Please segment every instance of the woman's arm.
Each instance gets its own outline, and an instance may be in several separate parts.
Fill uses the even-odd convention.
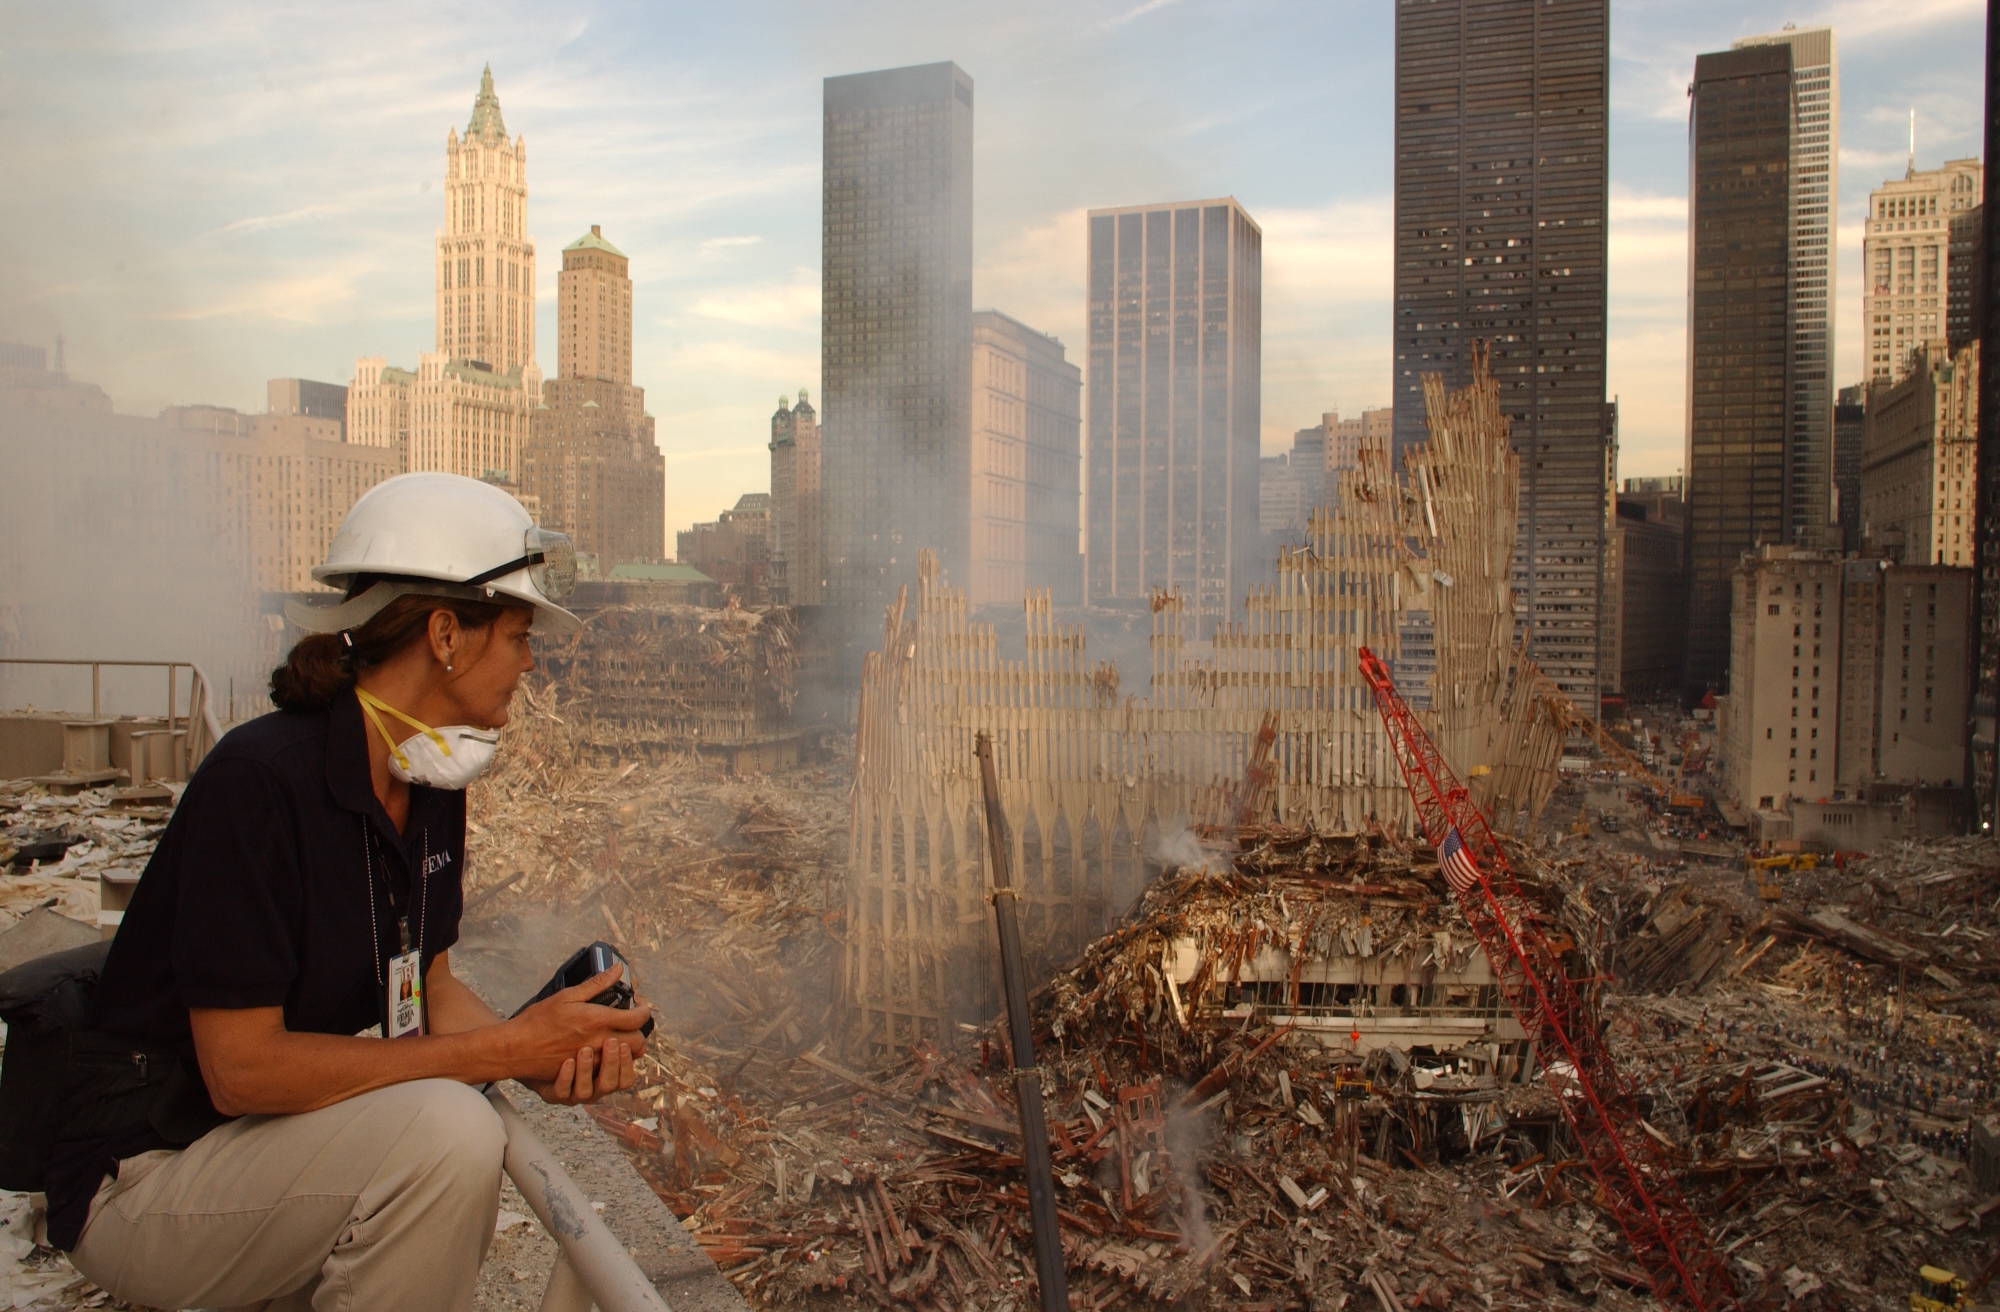
[[[463,1033],[499,1023],[501,1018],[465,983],[457,979],[450,966],[448,952],[440,952],[434,957],[425,977],[426,1006],[430,1033],[440,1035]]]
[[[226,1115],[291,1114],[315,1110],[382,1087],[418,1079],[443,1078],[469,1083],[519,1077],[551,1101],[583,1102],[632,1084],[632,1060],[646,1045],[637,1032],[649,1013],[593,1005],[588,1002],[619,978],[619,967],[553,996],[511,1020],[500,1021],[446,969],[440,971],[441,955],[427,974],[426,988],[444,980],[444,1023],[455,1027],[483,1013],[486,1023],[421,1037],[387,1040],[286,1031],[281,1007],[189,1010],[200,1069],[216,1109]]]

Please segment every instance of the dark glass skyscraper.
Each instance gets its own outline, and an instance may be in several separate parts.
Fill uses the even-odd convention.
[[[933,547],[952,581],[967,583],[971,484],[970,419],[973,82],[952,63],[937,63],[824,80],[822,373],[826,604],[851,617],[876,623],[900,584],[914,580],[918,551]]]
[[[1692,692],[1724,687],[1729,669],[1733,570],[1744,552],[1761,543],[1790,542],[1790,239],[1793,81],[1790,44],[1747,45],[1697,58],[1690,119],[1690,252],[1686,485],[1690,608],[1687,684]]]
[[[1978,513],[1975,519],[1976,534],[1978,635],[1972,733],[1968,736],[1982,829],[1989,834],[2000,820],[2000,366],[1981,368],[1977,461]],[[1981,215],[1984,224],[1979,245],[1979,321],[1975,326],[1983,361],[2000,360],[2000,169],[1991,166],[2000,153],[2000,6],[1986,6],[1984,109],[1984,170]]]
[[[1156,589],[1181,590],[1198,618],[1202,637],[1241,606],[1243,592],[1259,568],[1259,433],[1261,410],[1261,230],[1236,201],[1224,199],[1090,211],[1088,246],[1087,600],[1095,606],[1140,603]]]
[[[1596,707],[1603,559],[1610,513],[1615,419],[1605,401],[1608,0],[1397,0],[1396,70],[1395,443],[1398,451],[1426,439],[1422,379],[1433,372],[1454,388],[1468,382],[1474,343],[1486,341],[1522,468],[1515,600],[1532,658],[1587,711]]]

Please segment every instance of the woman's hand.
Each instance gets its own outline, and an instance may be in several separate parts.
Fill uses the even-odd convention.
[[[557,993],[507,1023],[524,1031],[519,1041],[525,1045],[520,1066],[524,1072],[552,1071],[543,1082],[521,1076],[521,1081],[549,1103],[567,1105],[590,1103],[634,1084],[634,1059],[645,1052],[645,1040],[638,1032],[650,1015],[650,1009],[638,1002],[629,1010],[596,1005],[589,1002],[617,982],[624,968],[617,964],[590,980]]]

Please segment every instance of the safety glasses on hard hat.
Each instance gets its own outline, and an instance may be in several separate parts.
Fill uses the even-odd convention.
[[[464,581],[469,586],[481,585],[525,567],[538,591],[548,600],[559,603],[570,595],[575,586],[577,569],[575,552],[571,539],[562,533],[531,526],[526,532],[523,557],[491,569]]]

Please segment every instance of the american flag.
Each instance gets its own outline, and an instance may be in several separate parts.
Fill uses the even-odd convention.
[[[1448,830],[1446,838],[1437,850],[1439,866],[1449,886],[1456,892],[1461,894],[1474,887],[1480,880],[1478,869],[1461,841],[1458,831],[1453,827]]]

